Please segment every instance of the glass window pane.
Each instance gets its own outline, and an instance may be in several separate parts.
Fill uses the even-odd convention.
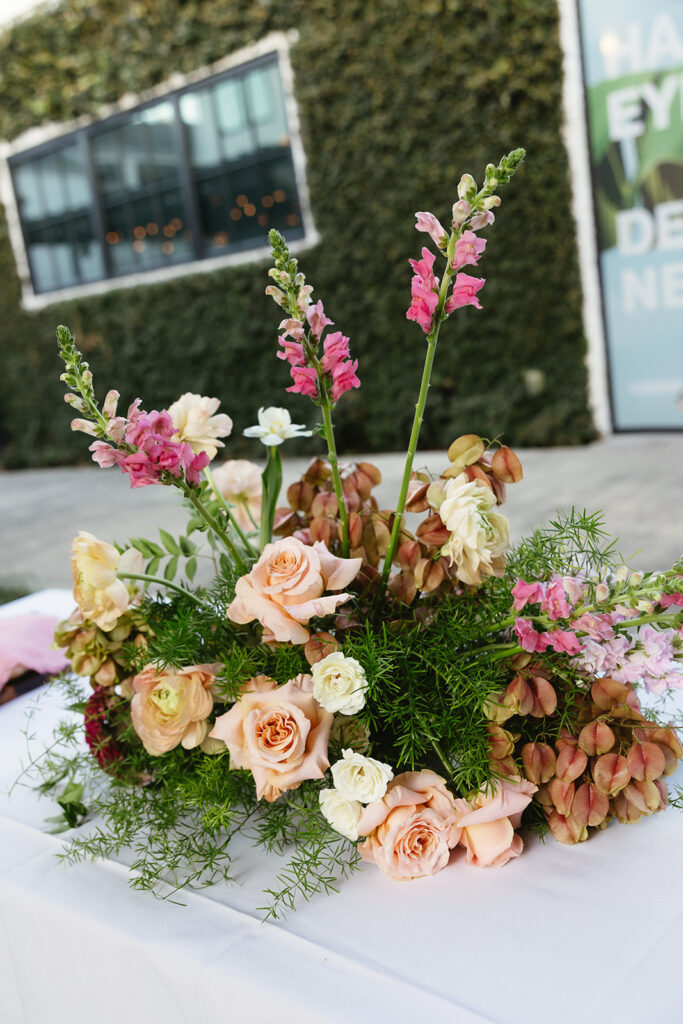
[[[26,224],[39,219],[44,214],[44,205],[40,188],[40,182],[35,161],[18,166],[12,171],[19,209],[22,221]]]
[[[221,147],[212,108],[211,98],[207,90],[194,90],[180,98],[180,109],[181,117],[186,128],[191,161],[194,167],[208,167],[217,166],[221,159]]]
[[[174,113],[172,103],[165,101],[138,113],[131,114],[111,127],[105,127],[93,134],[91,144],[99,190],[103,197],[119,197],[124,193],[155,185],[162,181],[178,181],[178,163],[174,134]]]
[[[214,98],[217,114],[218,130],[222,139],[223,157],[228,160],[236,160],[244,155],[252,152],[256,146],[255,139],[247,120],[241,81],[237,78],[232,78],[213,87]]]

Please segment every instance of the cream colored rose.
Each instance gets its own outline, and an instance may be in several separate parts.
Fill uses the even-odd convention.
[[[256,784],[257,798],[273,802],[285,791],[297,788],[304,780],[322,778],[329,765],[327,752],[329,733],[333,716],[320,707],[313,695],[311,675],[300,675],[281,687],[262,675],[249,682],[232,708],[217,719],[210,736],[225,741],[230,753],[230,768],[251,770]]]
[[[502,514],[491,511],[496,504],[495,496],[489,487],[477,480],[469,480],[465,473],[448,480],[445,487],[439,482],[429,488],[428,499],[437,510],[442,521],[452,535],[441,550],[441,554],[449,558],[451,565],[455,565],[457,577],[467,584],[480,586],[485,576],[503,574],[505,566],[505,553],[510,545],[508,520]]]
[[[365,756],[350,749],[343,749],[342,758],[331,767],[331,771],[335,787],[340,794],[347,800],[369,803],[380,800],[386,792],[388,784],[394,775],[390,766],[375,759]]]
[[[143,558],[139,552],[131,548],[121,555],[116,548],[85,531],[80,530],[72,545],[71,561],[73,574],[73,596],[84,616],[105,631],[111,630],[131,604],[131,591],[124,581],[118,578],[117,572],[141,573],[143,569]]]
[[[180,744],[188,750],[200,745],[207,735],[208,727],[207,719],[213,708],[212,689],[216,674],[222,667],[218,664],[185,667],[178,670],[169,669],[161,670],[150,664],[132,680],[134,694],[131,704],[131,715],[133,726],[148,753],[156,756],[166,753]]]
[[[314,616],[322,617],[333,613],[339,605],[349,600],[351,595],[347,593],[324,594],[326,590],[340,591],[354,579],[361,567],[361,558],[347,559],[335,557],[320,540],[310,547],[292,536],[266,546],[250,573],[237,580],[235,598],[227,610],[227,617],[232,621],[242,625],[257,619],[264,628],[264,634],[274,641],[298,644],[304,644],[310,637],[305,625]]]
[[[218,438],[228,436],[232,429],[232,419],[226,414],[216,414],[221,400],[188,392],[184,394],[168,408],[175,429],[174,440],[188,443],[195,453],[205,452],[211,461],[215,456],[218,448],[225,446]]]
[[[340,834],[353,841],[358,839],[357,827],[362,811],[362,804],[355,800],[349,800],[344,797],[335,789],[320,790],[319,799],[321,812],[332,828]]]
[[[363,859],[374,863],[393,878],[404,880],[431,875],[447,866],[452,848],[457,845],[461,834],[455,802],[443,779],[430,770],[401,773],[391,781],[383,798],[364,807],[358,826],[358,835],[368,837],[358,848]]]
[[[232,507],[231,512],[241,529],[246,531],[253,528],[252,519],[258,526],[260,522],[262,486],[262,475],[260,467],[248,460],[238,459],[225,461],[213,469],[213,478],[222,496]]]
[[[319,703],[330,712],[351,715],[361,710],[365,704],[365,695],[368,685],[364,669],[356,659],[346,656],[340,651],[335,651],[313,665],[311,670],[313,679],[314,694]]]

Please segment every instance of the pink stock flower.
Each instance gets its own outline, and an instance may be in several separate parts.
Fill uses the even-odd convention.
[[[580,632],[584,632],[593,640],[610,640],[614,638],[615,634],[612,627],[613,623],[612,616],[608,613],[585,613],[572,622],[572,630]]]
[[[336,403],[340,398],[342,394],[354,388],[360,388],[360,382],[356,374],[358,364],[358,360],[341,362],[335,367],[332,376],[332,400]]]
[[[422,259],[418,261],[414,260],[409,261],[415,273],[411,283],[412,302],[406,314],[407,319],[415,321],[419,324],[425,334],[429,334],[434,325],[433,316],[438,304],[438,290],[439,280],[434,275],[432,270],[435,257],[427,248],[422,248]]]
[[[283,351],[277,351],[277,358],[288,361],[293,366],[303,364],[305,359],[303,345],[299,342],[289,339],[281,335],[278,339],[279,344],[283,346]]]
[[[683,593],[678,592],[673,594],[663,595],[659,602],[662,608],[665,609],[671,606],[678,606],[683,607]]]
[[[511,592],[514,599],[514,608],[519,611],[523,609],[527,604],[537,604],[542,600],[544,593],[544,588],[543,584],[539,582],[527,583],[519,578]]]
[[[482,308],[477,297],[477,294],[484,284],[486,279],[481,278],[477,278],[464,273],[460,273],[455,276],[452,295],[446,303],[445,307],[446,313],[451,313],[456,309],[468,305],[472,305],[478,309]]]
[[[485,239],[481,239],[472,231],[469,230],[464,232],[456,244],[454,258],[452,263],[452,267],[455,271],[462,269],[466,265],[471,265],[476,266],[485,248],[487,243]]]
[[[476,231],[481,229],[493,223],[495,219],[493,212],[489,210],[475,214],[470,221],[471,228]]]
[[[564,587],[560,578],[555,578],[548,585],[541,601],[541,611],[549,617],[554,620],[562,618],[566,619],[569,618],[571,610],[566,598]]]
[[[297,341],[301,341],[304,334],[304,328],[301,322],[294,318],[284,318],[279,325],[279,330],[283,331],[284,335],[289,336]]]
[[[520,644],[525,651],[533,653],[539,653],[544,651],[548,645],[544,638],[544,635],[535,630],[530,621],[522,618],[517,618],[514,627]]]
[[[571,605],[575,607],[583,602],[586,592],[586,587],[582,580],[577,577],[562,577],[562,582],[568,599]]]
[[[448,234],[445,229],[434,215],[428,212],[417,212],[415,215],[416,219],[415,230],[428,233],[434,242],[440,249],[444,249],[448,243]]]
[[[624,637],[615,637],[614,639],[601,642],[588,638],[583,638],[580,642],[581,649],[578,665],[581,669],[591,675],[602,673],[612,676],[618,665],[623,662],[630,647],[629,641]]]
[[[102,468],[110,468],[115,465],[121,465],[125,457],[125,453],[119,451],[115,448],[101,440],[97,440],[90,445],[89,449],[93,454],[93,460]]]
[[[324,342],[324,354],[321,364],[324,371],[328,374],[332,374],[338,365],[344,360],[349,359],[349,338],[344,336],[339,331],[327,335]]]
[[[543,635],[543,639],[558,653],[566,653],[570,655],[577,655],[580,651],[580,644],[578,639],[575,634],[570,630],[553,630]]]
[[[296,393],[315,398],[318,396],[318,387],[316,370],[312,367],[296,365],[292,365],[291,370],[291,376],[295,383],[286,389],[289,392]]]
[[[334,323],[324,315],[322,299],[315,304],[309,305],[306,309],[306,317],[312,334],[319,340],[325,327]]]

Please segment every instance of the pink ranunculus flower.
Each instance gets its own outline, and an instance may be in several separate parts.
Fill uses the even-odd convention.
[[[132,686],[134,693],[131,704],[131,715],[133,726],[148,753],[157,757],[171,750],[180,744],[187,749],[197,747],[206,737],[208,730],[207,720],[213,708],[212,689],[216,674],[223,667],[218,664],[208,664],[175,669],[160,670],[151,663],[133,679]]]
[[[335,367],[332,374],[332,383],[331,396],[334,403],[338,402],[341,397],[341,395],[352,389],[361,387],[360,382],[357,376],[356,372],[358,365],[358,360],[346,360]]]
[[[338,331],[327,335],[324,341],[324,353],[321,363],[323,369],[326,374],[332,374],[338,365],[349,358],[350,354],[349,349],[349,338],[344,336],[341,332]]]
[[[312,676],[299,675],[282,686],[276,686],[274,681],[259,676],[245,685],[238,700],[228,712],[217,719],[210,736],[224,741],[230,753],[230,768],[251,770],[256,784],[257,798],[272,802],[285,791],[297,788],[304,780],[322,778],[329,765],[328,742],[334,715],[324,710],[314,698]]]
[[[415,228],[419,231],[428,233],[438,248],[443,249],[448,245],[448,234],[445,229],[438,220],[432,213],[423,211],[415,213],[416,221]]]
[[[242,625],[257,619],[264,628],[270,630],[276,641],[303,644],[310,638],[306,625],[313,616],[320,617],[333,613],[339,605],[349,600],[351,595],[347,593],[337,593],[325,595],[325,591],[341,591],[357,576],[362,562],[361,558],[346,559],[333,556],[320,540],[310,547],[293,537],[289,537],[266,545],[260,558],[249,573],[237,580],[235,597],[227,612],[228,619]]]
[[[467,305],[472,305],[478,309],[482,308],[477,296],[477,294],[485,283],[485,279],[481,278],[477,278],[464,273],[458,273],[454,281],[452,294],[445,304],[445,311],[450,314],[456,309],[463,307]]]
[[[306,316],[311,332],[315,338],[319,339],[325,327],[334,324],[324,313],[322,299],[316,303],[309,305],[306,309]]]
[[[231,513],[242,530],[249,530],[253,527],[252,520],[258,525],[260,521],[262,489],[262,473],[260,467],[247,459],[225,460],[213,470],[213,477],[220,494],[233,506]]]
[[[415,772],[404,772],[394,777],[381,799],[367,805],[362,811],[357,830],[359,835],[367,838],[358,850],[364,860],[374,863],[388,875],[400,881],[432,875],[447,865],[451,851],[461,839],[456,802],[440,776],[429,770]]]
[[[485,239],[481,239],[472,231],[467,230],[463,233],[456,243],[454,258],[452,264],[452,268],[457,271],[468,265],[476,266],[485,248],[487,243]]]
[[[525,780],[499,780],[495,792],[482,790],[470,801],[457,799],[455,803],[458,813],[457,825],[461,831],[460,842],[467,850],[467,862],[477,866],[502,866],[512,858],[519,856],[523,849],[523,841],[515,832],[521,821],[522,812],[529,804],[538,787]]]

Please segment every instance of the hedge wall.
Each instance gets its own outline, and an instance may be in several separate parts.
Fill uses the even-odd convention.
[[[364,386],[341,403],[336,422],[344,451],[403,448],[409,431],[424,343],[420,330],[403,316],[409,301],[409,259],[422,242],[414,230],[413,211],[428,208],[446,220],[462,170],[481,175],[486,162],[519,145],[527,147],[527,163],[505,192],[485,261],[484,312],[464,308],[444,329],[422,444],[441,448],[462,431],[499,435],[515,445],[548,445],[584,442],[595,436],[587,404],[576,246],[570,207],[566,153],[561,142],[561,58],[555,0],[282,0],[65,0],[58,11],[16,24],[0,38],[0,137],[11,139],[31,125],[93,113],[125,92],[138,93],[177,72],[202,67],[273,30],[295,27],[301,35],[292,51],[312,205],[323,243],[301,256],[301,264],[333,319],[350,336]],[[55,324],[69,323],[87,352],[101,390],[116,385],[125,399],[141,393],[149,408],[170,402],[184,388],[219,395],[237,424],[232,454],[254,449],[238,437],[260,404],[287,404],[298,421],[310,419],[311,409],[300,397],[283,395],[288,368],[275,357],[278,310],[263,294],[266,269],[254,264],[56,305],[33,315],[20,310],[17,275],[3,225],[0,235],[0,330],[4,333],[0,405],[5,466],[52,464],[83,459],[83,438],[70,435],[54,345]]]

